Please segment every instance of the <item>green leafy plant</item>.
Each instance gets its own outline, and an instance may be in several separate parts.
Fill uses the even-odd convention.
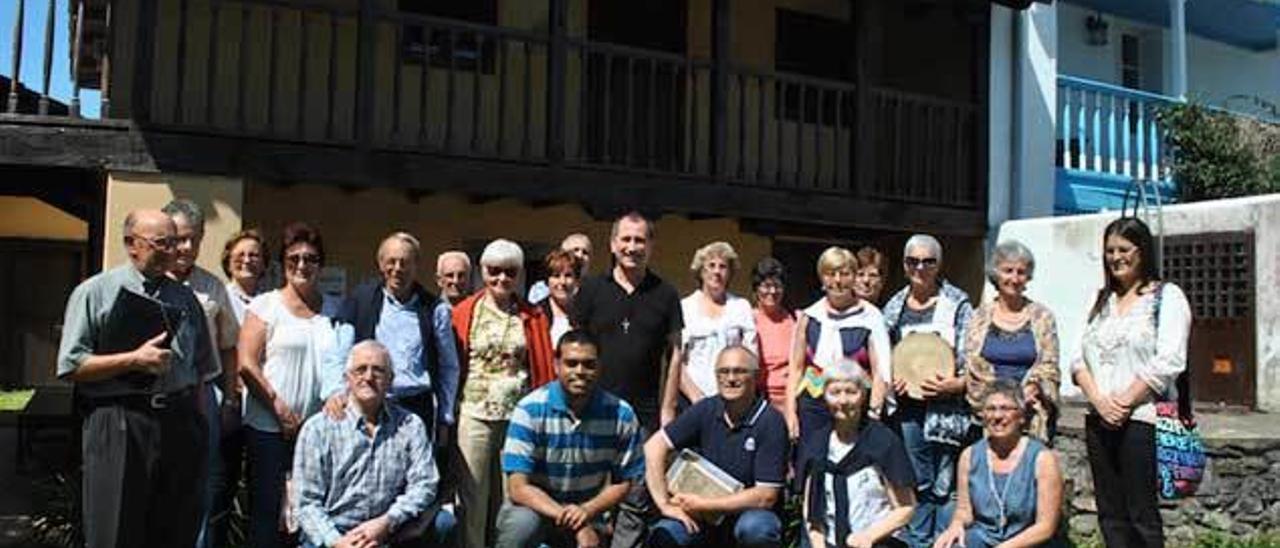
[[[1168,138],[1173,148],[1172,166],[1179,191],[1179,199],[1185,202],[1254,195],[1280,191],[1280,126],[1255,119],[1239,116],[1193,103],[1179,103],[1164,107],[1157,112],[1158,119],[1168,131]]]

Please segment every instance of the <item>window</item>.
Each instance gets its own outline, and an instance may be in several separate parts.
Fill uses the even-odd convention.
[[[850,22],[838,20],[780,8],[776,11],[775,65],[776,71],[839,81],[853,81],[853,28]],[[847,125],[852,118],[850,109],[854,98],[846,93],[837,106],[837,91],[808,85],[802,86],[788,84],[775,95],[775,110],[782,118],[818,124],[821,103],[821,124],[834,125],[837,108],[844,108],[841,113],[842,125]]]
[[[1139,37],[1135,35],[1126,33],[1121,35],[1120,70],[1120,78],[1122,86],[1129,89],[1141,89],[1141,57]]]
[[[491,73],[494,68],[494,57],[499,36],[495,34],[486,34],[479,38],[475,31],[454,30],[451,37],[450,28],[432,28],[410,22],[406,24],[402,36],[402,55],[407,63],[420,63],[426,54],[432,67],[448,68],[452,66],[459,70]],[[398,7],[401,12],[456,20],[487,25],[497,25],[497,0],[399,0]]]

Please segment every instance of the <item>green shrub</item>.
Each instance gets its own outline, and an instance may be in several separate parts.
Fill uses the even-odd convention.
[[[1157,112],[1158,119],[1168,132],[1168,139],[1173,149],[1173,172],[1178,185],[1180,200],[1185,202],[1254,195],[1280,191],[1280,126],[1191,103],[1180,103],[1164,107]]]

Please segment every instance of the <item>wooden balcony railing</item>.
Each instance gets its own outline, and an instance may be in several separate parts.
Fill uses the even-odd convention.
[[[371,1],[341,3],[297,0],[39,0],[48,10],[39,85],[34,86],[47,101],[51,76],[72,80],[70,117],[79,117],[82,88],[99,89],[99,102],[89,115],[130,120],[144,128],[375,150],[388,150],[717,180],[732,184],[977,209],[985,203],[985,106],[922,96],[889,89],[735,66],[725,61],[639,49],[572,36],[565,27],[564,0],[551,0],[551,17],[519,25],[533,29],[490,26],[382,9]],[[11,74],[18,74],[38,42],[22,33],[23,10],[38,0],[16,0],[14,29],[0,29],[15,43]],[[67,77],[52,70],[54,27],[70,28],[71,60]],[[8,113],[53,116],[46,108],[24,113],[10,96]]]

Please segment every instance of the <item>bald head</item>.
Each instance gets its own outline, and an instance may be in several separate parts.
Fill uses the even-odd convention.
[[[582,271],[585,272],[589,270],[590,259],[593,254],[593,250],[591,240],[587,235],[580,233],[574,233],[565,237],[562,241],[560,246],[562,250],[571,253],[582,262]]]
[[[169,267],[174,257],[176,227],[172,219],[160,209],[139,209],[131,212],[126,216],[124,224],[124,243],[133,266],[147,277],[155,277],[163,275]]]

